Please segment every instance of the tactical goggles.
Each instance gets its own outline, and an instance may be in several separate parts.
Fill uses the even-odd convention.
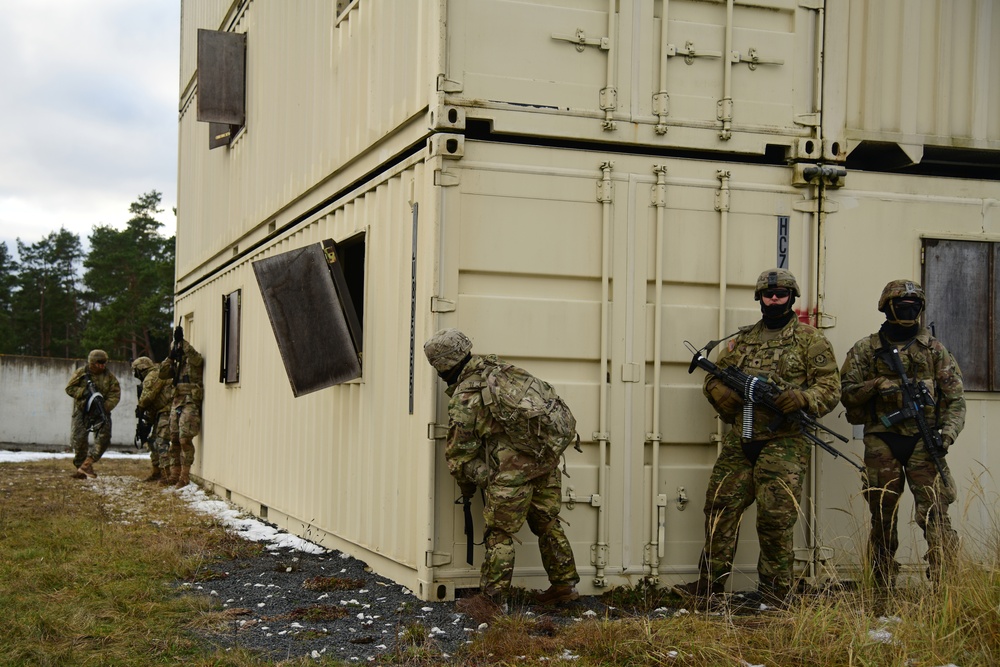
[[[771,299],[776,298],[786,298],[790,296],[791,292],[788,288],[767,288],[760,291],[761,296]]]

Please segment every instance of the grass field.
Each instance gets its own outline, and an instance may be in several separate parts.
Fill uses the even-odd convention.
[[[230,535],[213,519],[192,512],[179,497],[152,485],[134,485],[129,493],[97,495],[85,483],[70,479],[67,460],[0,464],[0,665],[272,665],[242,651],[222,651],[203,644],[191,629],[216,614],[208,598],[180,593],[172,583],[191,578],[205,563],[253,554],[262,547]],[[664,591],[644,586],[612,592],[621,606],[637,610],[634,617],[555,624],[543,617],[512,615],[494,621],[452,664],[487,665],[565,664],[578,666],[703,665],[929,666],[985,667],[1000,664],[1000,574],[997,544],[990,544],[990,562],[964,562],[936,592],[926,585],[903,589],[886,599],[864,590],[798,599],[789,609],[761,614],[737,614],[724,607],[710,614],[679,613],[668,619],[651,619],[641,612],[666,600]],[[145,476],[148,464],[136,459],[106,459],[98,467],[103,476]],[[394,664],[442,664],[417,646],[388,660]],[[337,664],[304,658],[278,664]]]

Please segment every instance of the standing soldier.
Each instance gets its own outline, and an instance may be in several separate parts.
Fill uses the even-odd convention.
[[[702,602],[722,592],[732,569],[742,514],[753,502],[757,504],[757,532],[760,548],[758,563],[758,591],[765,603],[783,604],[793,585],[793,532],[798,513],[803,482],[809,467],[812,445],[792,419],[783,419],[758,406],[745,411],[743,397],[709,374],[702,390],[723,421],[734,426],[725,436],[708,484],[705,507],[705,544],[700,560],[700,575],[697,581],[673,587],[676,593],[691,602]],[[819,330],[799,321],[792,306],[801,292],[793,275],[785,269],[773,269],[763,272],[756,281],[755,300],[759,301],[763,318],[753,326],[743,327],[720,353],[716,364],[721,368],[734,367],[772,382],[782,389],[773,402],[786,415],[802,410],[816,418],[826,415],[837,405],[840,389],[838,368],[831,344]]]
[[[203,394],[203,357],[184,337],[183,327],[177,326],[174,331],[174,343],[168,358],[161,363],[159,370],[159,378],[172,381],[173,395],[169,418],[170,447],[168,455],[170,463],[170,476],[160,482],[166,485],[174,484],[177,489],[188,485],[190,469],[195,455],[193,440],[201,431],[201,409]]]
[[[111,412],[120,400],[121,393],[118,379],[107,369],[108,355],[104,350],[96,349],[89,353],[86,365],[76,370],[66,386],[66,393],[75,400],[71,420],[71,441],[74,451],[73,465],[76,469],[72,476],[77,479],[97,478],[92,465],[99,461],[109,446],[112,432]],[[93,445],[89,443],[89,432],[95,433]]]
[[[434,334],[424,345],[424,352],[430,364],[447,384],[449,427],[445,456],[451,473],[458,483],[464,498],[472,498],[478,486],[485,489],[485,559],[481,567],[480,595],[459,600],[457,609],[473,613],[484,606],[494,612],[502,608],[510,592],[514,563],[514,536],[526,521],[533,534],[537,536],[543,565],[551,585],[547,590],[536,595],[536,603],[550,605],[579,599],[575,586],[579,579],[572,550],[559,520],[562,491],[558,457],[540,457],[527,453],[531,446],[522,441],[527,424],[503,425],[483,401],[487,391],[483,377],[489,368],[506,363],[492,355],[485,357],[471,354],[472,343],[464,333],[455,329],[445,329]]]
[[[158,372],[150,372],[155,366],[154,362],[148,357],[143,356],[136,359],[132,365],[134,376],[142,382],[142,390],[137,402],[136,417],[141,418],[144,414],[152,426],[151,436],[148,443],[152,468],[151,474],[143,482],[152,482],[169,477],[171,467],[168,453],[170,444],[169,420],[173,394],[173,384],[160,378]]]
[[[898,546],[897,513],[906,478],[914,498],[916,519],[928,544],[928,574],[936,583],[947,565],[957,556],[958,538],[948,516],[948,506],[955,501],[955,486],[943,456],[964,427],[966,408],[961,370],[951,353],[918,321],[925,304],[922,286],[910,280],[893,280],[884,287],[877,308],[887,316],[879,331],[859,340],[850,350],[842,369],[842,399],[850,423],[864,425],[865,461],[868,481],[864,492],[871,514],[869,553],[874,581],[879,588],[892,588],[900,566],[894,557]],[[915,410],[904,416],[907,398],[902,375],[911,382],[910,388],[926,398],[920,411],[931,439],[941,441],[937,462],[934,458],[936,443],[923,442]]]

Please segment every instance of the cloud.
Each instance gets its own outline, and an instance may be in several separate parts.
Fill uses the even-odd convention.
[[[123,225],[129,217],[128,206],[146,191],[159,190],[163,195],[165,234],[173,234],[174,219],[169,210],[176,204],[176,174],[180,4],[175,0],[87,0],[34,0],[6,4],[0,28],[0,83],[4,90],[4,104],[0,106],[0,211],[0,239],[13,248],[15,236],[30,244],[62,226],[86,239],[95,224]]]

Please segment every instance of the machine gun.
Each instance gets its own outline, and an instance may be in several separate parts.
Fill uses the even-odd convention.
[[[694,354],[688,372],[693,373],[696,368],[700,368],[722,381],[725,385],[739,394],[744,401],[743,438],[748,441],[752,436],[754,406],[759,405],[775,414],[775,419],[767,427],[772,430],[778,427],[782,422],[787,421],[797,425],[803,436],[836,458],[843,458],[865,476],[866,468],[854,461],[807,429],[819,429],[846,443],[850,440],[823,425],[810,415],[801,409],[786,414],[776,405],[775,400],[781,390],[778,386],[764,378],[750,375],[735,367],[720,368],[705,356],[721,341],[711,341],[701,349],[695,349],[690,342],[684,341],[687,348]]]
[[[151,433],[153,426],[152,422],[147,417],[145,411],[137,407],[136,414],[137,421],[134,442],[136,448],[140,449],[149,442]],[[137,399],[142,397],[142,384],[137,385]]]
[[[83,397],[84,403],[84,423],[87,431],[97,433],[107,424],[109,418],[104,403],[104,398],[97,388],[92,379],[89,370],[85,371],[86,385]]]
[[[879,417],[882,424],[888,427],[909,419],[915,419],[919,434],[939,473],[943,484],[947,487],[951,484],[950,477],[945,471],[943,460],[945,449],[939,432],[928,425],[923,413],[923,407],[935,407],[936,403],[925,385],[911,380],[907,375],[897,347],[891,344],[880,334],[883,345],[881,351],[889,366],[900,378],[903,400],[902,408],[892,413]]]

